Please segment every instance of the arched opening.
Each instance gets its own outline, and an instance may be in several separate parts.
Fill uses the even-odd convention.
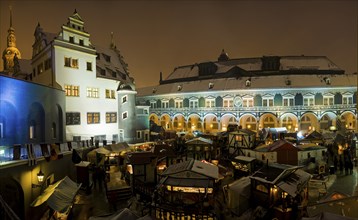
[[[240,126],[243,128],[248,129],[254,131],[258,130],[257,129],[257,121],[255,117],[251,115],[247,115],[243,116],[240,120]]]
[[[312,113],[305,113],[301,118],[300,126],[300,130],[304,132],[305,133],[315,130],[316,130],[319,125],[317,117]]]
[[[218,132],[219,130],[219,124],[216,116],[212,114],[209,114],[205,116],[204,121],[204,128],[205,132],[211,133],[212,132]]]
[[[172,126],[171,119],[169,115],[162,115],[160,122],[161,120],[161,126],[166,130],[172,130]]]
[[[260,126],[263,128],[273,128],[277,127],[277,118],[271,114],[263,114],[265,115],[261,116],[260,121]]]
[[[347,111],[348,112],[344,112],[341,116],[341,122],[344,127],[348,130],[352,130],[352,131],[356,130],[356,119],[355,115],[351,112]]]
[[[280,124],[281,127],[285,127],[286,128],[288,132],[294,132],[298,130],[298,120],[296,116],[290,113],[288,113],[281,116]]]
[[[202,131],[202,121],[200,117],[198,116],[200,115],[190,115],[188,119],[187,127],[188,131],[192,131],[190,132],[197,131]]]
[[[176,131],[184,131],[186,127],[185,119],[183,115],[177,115],[174,117],[173,126]]]
[[[227,128],[229,124],[233,124],[235,123],[236,125],[237,121],[236,119],[233,115],[229,114],[225,114],[227,115],[222,116],[220,121],[221,125],[221,130],[223,131],[227,131]]]

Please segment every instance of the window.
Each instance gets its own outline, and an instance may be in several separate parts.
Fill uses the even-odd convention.
[[[106,61],[107,62],[111,62],[111,57],[105,54],[102,54],[104,58]]]
[[[333,105],[334,103],[334,96],[324,96],[323,99],[323,104],[326,105]]]
[[[106,97],[106,98],[111,99],[115,99],[115,90],[106,89],[105,91]]]
[[[43,63],[42,63],[38,65],[37,68],[37,73],[38,75],[42,73],[43,71]]]
[[[117,113],[115,112],[107,112],[106,115],[106,123],[116,123],[117,121]]]
[[[160,107],[165,108],[169,108],[169,101],[167,100],[163,100],[161,104],[163,105]]]
[[[208,86],[209,89],[212,89],[214,87],[214,83],[210,82]]]
[[[243,107],[253,107],[253,98],[251,97],[243,97]]]
[[[82,39],[79,40],[79,45],[84,46],[84,40]]]
[[[141,139],[142,137],[142,131],[136,131],[137,135],[137,139]]]
[[[286,106],[294,106],[294,100],[293,96],[291,97],[286,96],[288,97],[283,97],[283,105]]]
[[[233,107],[233,98],[224,98],[223,101],[223,107]]]
[[[314,96],[313,95],[311,96],[305,96],[304,99],[304,106],[313,106],[314,104]]]
[[[80,112],[66,112],[66,125],[78,125],[82,124],[80,122]]]
[[[30,125],[29,134],[30,139],[35,139],[35,125]]]
[[[192,108],[198,108],[198,99],[194,99],[196,100],[189,100],[189,107]]]
[[[52,138],[55,139],[56,139],[56,123],[52,123],[51,131],[52,135]]]
[[[3,123],[0,123],[0,138],[4,138],[3,134],[4,132],[3,131],[4,127],[3,129]]]
[[[122,119],[124,119],[128,118],[128,112],[123,112],[122,115]]]
[[[90,112],[88,113],[87,114],[87,124],[99,124],[100,122],[100,113],[98,112]]]
[[[68,57],[63,58],[66,60],[64,60],[65,62],[65,66],[67,67],[78,68],[78,59],[75,59]]]
[[[52,66],[50,57],[49,59],[46,59],[45,62],[45,70],[47,70],[51,68]]]
[[[94,88],[88,87],[87,90],[87,97],[92,98],[98,98],[99,96],[99,90],[98,88]]]
[[[175,100],[175,108],[183,108],[183,100]]]
[[[87,62],[87,71],[92,71],[92,62]]]
[[[116,78],[117,77],[117,73],[114,71],[112,71],[112,77]]]
[[[345,93],[347,94],[343,94],[342,99],[344,105],[351,104],[353,104],[353,94],[349,93]]]
[[[213,98],[206,98],[205,101],[205,107],[210,108],[215,107],[215,99]]]
[[[123,142],[124,140],[124,129],[119,129],[119,133],[118,131],[119,135],[119,142]]]
[[[265,95],[262,99],[262,105],[265,106],[273,106],[273,96],[266,96],[265,98]]]
[[[245,82],[246,87],[250,87],[251,85],[251,79],[247,79]]]
[[[150,104],[151,108],[157,108],[157,102],[153,101],[151,101]]]
[[[122,97],[122,103],[126,103],[127,101],[127,95],[126,95]]]
[[[79,97],[79,86],[69,85],[65,85],[65,90],[66,96],[74,96]]]
[[[72,43],[74,43],[74,37],[72,36],[69,37],[69,42]]]

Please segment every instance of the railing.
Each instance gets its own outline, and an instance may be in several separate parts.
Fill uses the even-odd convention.
[[[213,107],[209,108],[205,107],[190,108],[186,107],[182,108],[152,108],[150,113],[163,112],[174,112],[189,113],[194,111],[197,113],[211,112],[215,111],[216,112],[256,112],[275,111],[279,111],[283,112],[288,111],[318,111],[318,110],[322,111],[329,110],[338,110],[342,109],[349,110],[349,109],[353,110],[357,109],[355,104],[338,104],[336,105],[319,105],[305,106],[301,105],[289,106],[265,106],[243,107]]]
[[[138,193],[146,199],[148,199],[150,200],[154,191],[155,187],[154,183],[146,183],[137,178],[134,178],[134,190],[137,194]]]
[[[161,205],[160,206],[160,207],[155,206],[154,209],[154,215],[155,219],[159,219],[168,220],[166,219],[175,220],[179,220],[183,219],[192,220],[199,220],[197,219],[204,220],[215,220],[217,219],[215,213],[213,212],[214,211],[194,209],[196,210],[190,209],[186,209],[184,210],[177,207],[169,207]]]

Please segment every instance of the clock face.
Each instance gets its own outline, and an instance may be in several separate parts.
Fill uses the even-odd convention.
[[[238,107],[242,106],[242,98],[238,96],[234,98],[234,104],[237,108]]]

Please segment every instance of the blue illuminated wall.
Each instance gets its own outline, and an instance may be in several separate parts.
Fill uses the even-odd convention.
[[[65,95],[64,91],[41,85],[1,75],[0,76],[0,146],[11,146],[14,144],[39,143],[48,143],[65,142],[65,119],[64,115],[65,105]],[[33,126],[33,138],[30,138],[30,126]]]

